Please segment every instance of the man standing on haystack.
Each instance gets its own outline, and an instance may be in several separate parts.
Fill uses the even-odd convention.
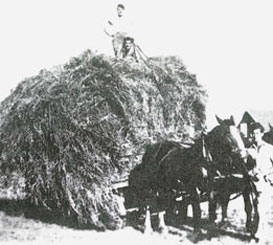
[[[123,55],[121,54],[124,42],[124,38],[127,37],[132,37],[132,33],[131,29],[132,27],[130,22],[127,18],[125,11],[125,6],[122,4],[118,4],[117,7],[117,15],[112,19],[107,21],[107,25],[105,29],[104,30],[107,35],[112,38],[112,41],[114,53],[116,57],[120,57]]]
[[[266,244],[266,242],[270,240],[270,236],[272,237],[270,233],[273,227],[273,226],[269,224],[273,221],[272,215],[273,209],[272,207],[273,195],[273,146],[267,143],[262,139],[264,134],[264,128],[261,124],[256,122],[251,125],[251,128],[254,140],[254,144],[252,146],[248,151],[249,155],[256,161],[256,165],[253,171],[254,176],[257,181],[256,186],[259,193],[258,200],[259,224],[256,236],[259,240],[259,244]]]

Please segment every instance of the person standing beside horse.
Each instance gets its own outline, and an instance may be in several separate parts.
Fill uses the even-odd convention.
[[[117,7],[117,15],[113,18],[112,19],[107,21],[107,25],[104,29],[104,31],[108,36],[112,38],[112,43],[115,57],[118,57],[122,51],[123,44],[124,42],[124,38],[129,36],[132,37],[132,24],[128,19],[126,15],[125,8],[126,7],[122,4],[118,4]]]
[[[259,193],[258,200],[259,224],[256,234],[256,238],[258,238],[260,244],[266,244],[266,240],[268,240],[270,235],[270,229],[272,229],[269,224],[272,220],[272,200],[273,187],[272,189],[273,181],[273,146],[267,143],[262,139],[264,134],[264,128],[261,124],[256,122],[251,125],[251,129],[253,136],[254,142],[252,146],[248,150],[249,155],[256,161],[256,165],[253,171],[254,178],[257,180],[256,187]]]

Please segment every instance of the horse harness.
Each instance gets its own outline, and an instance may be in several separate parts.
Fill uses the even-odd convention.
[[[202,138],[202,154],[205,161],[205,164],[207,168],[209,184],[212,185],[213,182],[218,179],[222,179],[234,177],[236,178],[240,178],[242,179],[246,177],[242,174],[231,174],[225,175],[221,174],[219,170],[215,169],[213,169],[212,164],[214,161],[210,152],[205,141],[205,136],[203,133]],[[247,176],[247,179],[251,188],[252,192],[251,191],[251,196],[254,202],[255,201],[256,201],[258,194],[255,184],[254,185],[253,180],[251,180],[250,176]],[[239,192],[238,194],[231,198],[229,198],[230,201],[235,199],[239,197],[242,193],[243,192]],[[248,171],[247,168],[243,162],[243,166],[247,174]],[[230,159],[229,165],[232,166],[232,159]],[[215,177],[212,173],[213,171],[214,170],[216,171],[213,172],[217,175]],[[253,195],[254,193],[254,197]]]

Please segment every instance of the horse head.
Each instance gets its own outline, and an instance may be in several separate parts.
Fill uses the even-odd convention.
[[[210,131],[206,137],[205,141],[212,156],[212,160],[218,164],[221,169],[221,166],[227,170],[224,171],[230,171],[226,168],[228,164],[230,168],[235,168],[236,161],[244,159],[247,155],[244,143],[241,135],[239,130],[235,125],[233,115],[228,119],[223,120],[216,116],[217,121],[220,124]],[[230,166],[233,164],[235,166]]]

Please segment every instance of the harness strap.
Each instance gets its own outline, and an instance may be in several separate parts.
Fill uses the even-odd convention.
[[[233,197],[234,198],[229,198],[229,201],[231,201],[237,198],[241,195],[242,195],[243,192],[240,192]]]
[[[171,149],[163,156],[159,162],[159,167],[163,161],[176,149],[174,148],[172,149]]]
[[[212,162],[213,160],[211,154],[209,150],[206,146],[204,136],[203,134],[202,139],[202,149],[204,160],[205,158],[207,162]]]

